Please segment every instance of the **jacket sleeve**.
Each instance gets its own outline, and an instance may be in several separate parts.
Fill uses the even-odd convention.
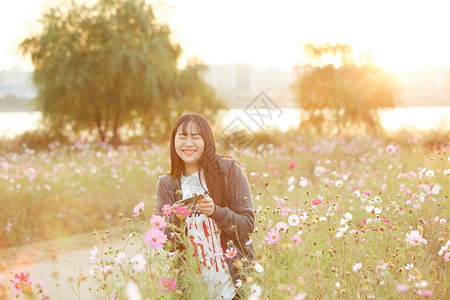
[[[173,212],[171,215],[166,218],[166,223],[170,224],[174,224],[177,228],[173,228],[173,226],[165,226],[162,230],[167,237],[167,241],[164,248],[167,251],[172,251],[184,249],[184,245],[180,241],[180,235],[182,234],[182,230],[180,227],[181,224],[180,219],[177,218]],[[162,208],[166,204],[173,205],[170,200],[168,188],[160,178],[157,185],[157,192],[156,205],[155,209],[157,214],[163,216]],[[173,247],[169,247],[170,243]]]
[[[245,243],[254,229],[254,212],[252,198],[249,183],[244,171],[237,163],[234,162],[228,175],[228,186],[230,202],[228,207],[223,207],[216,205],[214,213],[210,217],[214,219],[219,228],[231,239],[240,243]]]

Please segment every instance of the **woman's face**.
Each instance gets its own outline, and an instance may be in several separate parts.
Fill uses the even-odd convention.
[[[190,123],[184,125],[185,129],[181,124],[177,129],[174,141],[176,153],[183,160],[185,164],[185,170],[191,173],[198,171],[198,161],[201,157],[204,151],[204,142],[200,129],[196,123],[191,121]]]

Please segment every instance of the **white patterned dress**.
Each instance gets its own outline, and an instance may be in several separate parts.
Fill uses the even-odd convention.
[[[221,231],[216,225],[214,220],[201,213],[194,209],[190,216],[186,218],[186,223],[188,234],[188,238],[194,251],[194,255],[198,258],[201,264],[199,271],[206,283],[208,283],[208,290],[211,299],[232,299],[235,294],[235,289],[230,275],[228,270],[228,266],[223,256],[223,252],[220,243],[220,237]],[[184,199],[201,194],[205,195],[205,191],[200,183],[198,172],[188,176],[181,176],[181,185]],[[202,173],[202,181],[203,185],[207,190],[204,178]]]

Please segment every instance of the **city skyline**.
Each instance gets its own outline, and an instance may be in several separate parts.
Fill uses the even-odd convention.
[[[180,64],[184,64],[189,58],[197,57],[206,64],[218,64],[247,63],[263,70],[274,66],[288,71],[297,63],[302,63],[299,46],[306,42],[338,42],[351,44],[359,51],[370,54],[381,67],[388,69],[416,69],[426,67],[439,67],[450,68],[450,42],[445,37],[444,28],[450,28],[450,20],[445,15],[446,1],[353,1],[332,1],[326,0],[310,2],[298,1],[250,1],[240,2],[233,0],[227,2],[199,0],[186,1],[176,0],[167,1],[147,1],[158,5],[157,14],[159,19],[170,25],[173,31],[173,40],[181,45],[184,51]],[[0,25],[2,29],[0,36],[0,70],[10,70],[15,67],[25,70],[32,70],[30,63],[23,59],[17,51],[17,44],[33,30],[37,29],[33,21],[39,18],[44,3],[56,3],[56,0],[16,0],[18,1],[0,4]]]
[[[272,68],[263,71],[249,64],[214,64],[208,65],[208,71],[202,74],[206,82],[214,88],[219,98],[227,101],[231,107],[240,107],[246,101],[262,91],[266,92],[281,105],[287,107],[292,106],[295,101],[290,87],[295,79],[295,72],[291,70],[285,71],[279,68]],[[416,71],[398,71],[391,74],[398,87],[398,96],[404,106],[419,106],[423,105],[440,106],[450,106],[450,70],[427,68]],[[32,99],[37,95],[31,81],[32,72],[12,71],[0,71],[0,99],[9,96]]]

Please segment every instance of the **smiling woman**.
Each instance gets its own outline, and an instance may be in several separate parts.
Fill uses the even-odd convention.
[[[216,153],[214,137],[209,122],[202,116],[198,114],[185,114],[175,124],[173,128],[170,143],[171,167],[170,173],[160,177],[157,187],[156,213],[163,216],[166,207],[170,206],[174,207],[174,214],[165,219],[168,225],[163,229],[170,242],[164,247],[169,251],[191,249],[200,266],[198,271],[207,287],[209,295],[208,299],[236,299],[242,296],[237,283],[244,278],[246,268],[254,257],[254,250],[252,245],[247,243],[250,235],[254,229],[254,214],[252,198],[249,183],[243,169],[236,159],[221,156]],[[180,283],[188,288],[196,278],[180,275]],[[202,194],[194,205],[191,201],[186,204],[176,201],[180,198],[185,199]],[[185,267],[182,260],[177,265],[182,271]],[[231,251],[234,255],[222,255]],[[187,245],[181,237],[186,237]],[[183,252],[183,258],[187,254]]]

